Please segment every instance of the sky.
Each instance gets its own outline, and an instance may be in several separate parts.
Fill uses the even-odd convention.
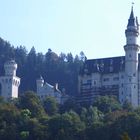
[[[67,53],[71,52],[74,56],[82,51],[84,52],[88,59],[93,59],[98,58],[118,56],[124,55],[124,51],[123,47],[126,43],[125,34],[124,34],[128,21],[130,14],[132,4],[132,0],[0,0],[0,37],[9,42],[16,47],[21,45],[26,47],[28,51],[34,46],[37,52],[41,52],[44,54],[47,52],[48,48],[57,53],[58,55],[62,52],[67,54]],[[134,4],[134,13],[140,20],[140,0],[133,0]]]

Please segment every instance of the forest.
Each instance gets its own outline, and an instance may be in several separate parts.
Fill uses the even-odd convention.
[[[83,106],[78,105],[73,99],[67,101],[62,105],[58,105],[54,97],[48,97],[41,102],[34,92],[28,91],[23,94],[17,99],[5,101],[0,97],[0,140],[140,140],[140,108],[133,108],[130,104],[126,102],[123,106],[117,101],[115,97],[111,97],[105,96],[99,97],[95,100],[93,102],[90,106],[83,105]]]
[[[75,96],[77,93],[77,85],[78,81],[77,81],[79,70],[82,66],[86,58],[85,54],[81,51],[79,55],[74,56],[70,53],[66,54],[62,52],[59,55],[54,52],[49,48],[46,53],[37,53],[34,47],[33,46],[29,52],[28,52],[25,46],[19,46],[15,47],[13,46],[8,42],[0,38],[0,75],[4,75],[4,70],[3,66],[5,62],[11,59],[14,59],[18,65],[17,74],[17,76],[21,78],[21,84],[19,88],[20,94],[24,93],[26,91],[30,90],[36,92],[36,80],[41,76],[43,77],[45,81],[53,85],[56,83],[60,84],[59,85],[60,90],[65,90],[66,94]]]

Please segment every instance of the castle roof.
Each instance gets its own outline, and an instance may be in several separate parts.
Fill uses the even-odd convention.
[[[121,57],[112,57],[108,58],[92,59],[86,60],[84,65],[82,69],[81,67],[80,74],[84,74],[87,73],[85,74],[98,73],[104,73],[102,74],[109,73],[118,73],[120,71],[124,71],[125,59],[125,57],[123,56],[119,56]]]
[[[96,73],[107,74],[112,73],[116,73],[126,70],[124,69],[125,67],[125,56],[121,56],[117,57],[113,57],[105,58],[93,59],[89,59],[85,61],[84,66],[80,69],[80,73],[79,73],[80,75],[87,74]],[[140,54],[138,54],[138,60],[140,60]],[[140,63],[139,65],[139,71],[140,69]]]

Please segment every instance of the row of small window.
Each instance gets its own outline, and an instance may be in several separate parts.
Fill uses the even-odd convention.
[[[91,84],[92,84],[92,80],[87,80],[87,83],[84,85]],[[113,79],[114,81],[118,81],[119,79],[119,77],[114,77]],[[106,81],[104,82],[111,80],[108,78],[104,78],[103,81]],[[95,86],[97,82],[95,81],[93,81],[93,83]]]
[[[119,77],[114,77],[113,79],[114,81],[118,81],[119,79]],[[107,78],[104,78],[103,81],[109,81],[111,79]],[[133,76],[135,77],[136,75],[134,72]],[[123,79],[124,77],[122,74],[121,78]],[[131,81],[131,79],[128,80]]]
[[[119,79],[119,77],[114,77],[113,79],[114,81],[118,81]],[[109,81],[111,79],[107,78],[104,78],[103,81]]]
[[[114,81],[118,81],[119,79],[119,77],[114,77],[113,79]],[[92,82],[92,80],[87,80],[87,84],[91,84]],[[111,79],[107,78],[104,78],[103,81],[109,81]],[[96,81],[94,81],[94,85],[96,85]]]
[[[133,88],[134,88],[135,90],[136,86],[135,84]],[[124,93],[122,90],[121,94],[123,95]]]

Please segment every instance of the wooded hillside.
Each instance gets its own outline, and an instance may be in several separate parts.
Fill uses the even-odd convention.
[[[44,53],[40,53],[36,52],[35,48],[33,46],[29,52],[28,52],[24,46],[19,46],[15,47],[6,41],[4,41],[1,37],[0,39],[0,75],[4,75],[4,70],[3,68],[4,62],[10,59],[16,59],[14,60],[18,63],[17,76],[21,77],[20,93],[22,93],[28,90],[36,91],[36,79],[41,75],[42,75],[46,82],[47,82],[53,85],[56,83],[59,83],[59,88],[62,89],[60,90],[65,89],[66,93],[72,95],[76,95],[77,93],[77,83],[78,73],[81,66],[82,66],[85,59],[85,56],[83,52],[80,52],[80,54],[75,56],[75,57],[70,53],[66,54],[62,53],[59,55],[54,52],[50,49],[46,50],[47,52],[43,54]]]

